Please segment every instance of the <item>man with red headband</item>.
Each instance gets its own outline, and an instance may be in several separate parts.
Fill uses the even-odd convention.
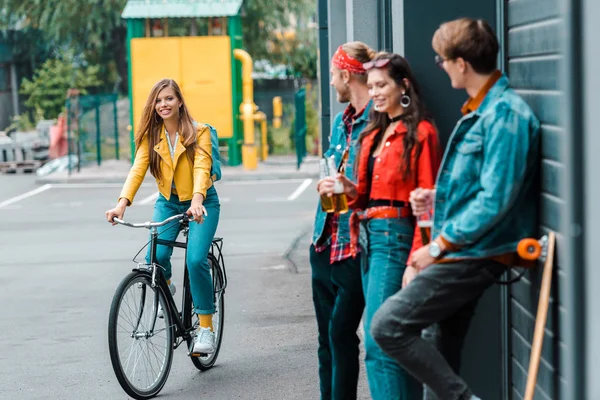
[[[312,269],[313,300],[317,319],[319,338],[318,354],[321,395],[321,400],[340,399],[356,399],[359,370],[359,340],[357,334],[357,329],[361,319],[364,307],[360,265],[360,258],[353,258],[350,243],[350,230],[349,223],[350,213],[342,214],[324,213],[319,203],[316,214],[314,232],[310,249],[310,261]],[[371,104],[366,83],[366,72],[362,64],[370,61],[376,53],[362,42],[351,42],[340,46],[332,58],[331,73],[331,84],[337,92],[337,100],[342,103],[349,103],[344,112],[340,112],[333,121],[329,148],[324,156],[335,158],[338,171],[345,162],[345,173],[348,178],[355,181],[354,170],[355,145],[362,130],[366,127]],[[331,180],[321,180],[317,186],[317,191],[326,191],[328,185],[332,185]]]

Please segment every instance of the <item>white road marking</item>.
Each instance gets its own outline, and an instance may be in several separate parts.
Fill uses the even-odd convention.
[[[289,201],[293,201],[297,199],[308,187],[312,183],[312,179],[305,179],[303,183],[286,199]]]
[[[51,184],[52,188],[65,189],[81,189],[102,188],[122,188],[124,184],[114,183],[60,183],[58,184]],[[142,187],[149,185],[142,184]]]
[[[266,267],[262,267],[261,269],[266,270],[283,270],[287,268],[285,265],[281,264],[279,265],[270,266]]]
[[[2,208],[14,203],[18,202],[22,200],[36,195],[52,188],[52,184],[46,184],[33,190],[14,197],[10,199],[0,202],[0,208]]]
[[[258,185],[274,184],[291,183],[297,183],[302,182],[306,179],[273,179],[269,180],[259,180],[237,181],[229,181],[231,182],[223,181],[217,181],[216,186],[222,185],[229,186],[235,186]]]
[[[156,192],[151,195],[137,202],[138,203],[134,202],[133,204],[141,205],[145,205],[153,203],[158,198],[159,194],[159,192]]]

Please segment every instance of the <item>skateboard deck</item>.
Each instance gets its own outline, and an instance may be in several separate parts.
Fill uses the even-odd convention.
[[[527,238],[520,241],[517,250],[518,256],[525,260],[532,261],[538,260],[544,263],[542,278],[533,338],[524,400],[533,400],[541,356],[544,336],[545,325],[546,325],[554,264],[554,259],[556,236],[554,232],[550,232],[540,239]]]

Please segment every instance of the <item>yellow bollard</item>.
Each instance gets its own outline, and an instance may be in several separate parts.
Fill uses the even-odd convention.
[[[254,116],[256,121],[260,122],[261,134],[261,161],[265,161],[268,157],[269,148],[267,139],[267,115],[263,112],[257,112]]]
[[[281,120],[282,114],[282,98],[279,96],[277,96],[273,98],[273,127],[276,128],[280,128],[281,126],[282,118]]]

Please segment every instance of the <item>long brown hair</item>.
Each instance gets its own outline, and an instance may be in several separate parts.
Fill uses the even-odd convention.
[[[390,61],[383,67],[399,87],[399,90],[405,89],[405,93],[410,99],[410,105],[404,109],[404,113],[401,120],[407,128],[407,132],[403,140],[404,149],[402,170],[403,178],[406,179],[411,175],[411,154],[414,148],[418,158],[421,148],[418,138],[418,133],[417,128],[420,122],[424,120],[430,120],[427,111],[420,99],[420,88],[408,63],[404,58],[397,54],[393,53],[379,53],[373,60],[389,59]],[[372,107],[369,117],[369,123],[359,137],[359,149],[356,159],[359,160],[362,143],[365,137],[375,130],[379,129],[375,142],[380,141],[391,122],[387,113],[382,113],[375,111]],[[409,83],[407,88],[403,80],[407,79]]]
[[[148,149],[150,169],[151,174],[157,179],[161,178],[160,166],[161,158],[153,149],[160,140],[160,134],[164,123],[162,118],[156,111],[155,106],[158,95],[162,90],[168,87],[172,88],[178,99],[182,104],[179,110],[179,125],[178,130],[181,142],[186,149],[186,154],[190,163],[193,163],[196,149],[196,130],[194,126],[193,120],[189,113],[178,84],[173,79],[162,79],[154,85],[151,90],[143,110],[141,119],[135,140],[136,152],[139,148],[143,140],[148,136]]]

